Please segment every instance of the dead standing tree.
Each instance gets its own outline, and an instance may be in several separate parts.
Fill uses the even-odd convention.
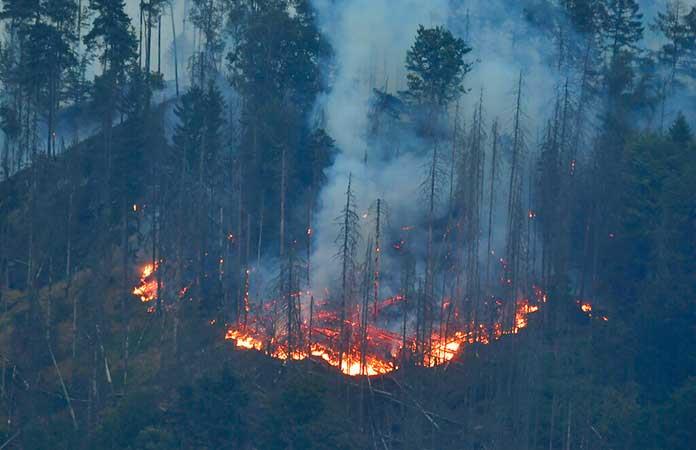
[[[414,104],[416,115],[422,117],[420,127],[428,144],[432,146],[432,158],[426,179],[422,186],[428,202],[428,226],[427,249],[422,323],[417,324],[421,343],[429,353],[433,318],[432,312],[434,300],[434,266],[433,237],[438,189],[441,181],[447,179],[447,174],[441,174],[438,135],[442,117],[449,104],[465,92],[463,85],[464,80],[471,67],[471,63],[464,62],[464,58],[472,49],[461,39],[455,37],[443,27],[426,28],[420,25],[413,46],[408,50],[406,58],[407,79],[408,89],[405,93],[406,98]],[[420,355],[423,361],[425,355]]]
[[[355,262],[355,254],[360,237],[359,230],[359,217],[356,211],[355,198],[352,188],[352,175],[350,173],[346,193],[346,203],[337,220],[339,227],[339,232],[336,242],[339,247],[337,257],[341,264],[341,296],[339,316],[340,323],[339,340],[339,367],[343,367],[343,357],[349,351],[350,339],[346,325],[348,309],[354,289]]]
[[[481,212],[483,200],[483,178],[485,158],[483,145],[486,137],[483,128],[483,98],[482,93],[474,113],[469,139],[469,144],[465,153],[459,175],[460,193],[460,199],[461,207],[464,213],[464,235],[466,246],[466,298],[469,303],[469,315],[468,322],[473,324],[475,329],[478,319],[480,296],[480,279],[479,254],[481,223]]]
[[[518,284],[518,277],[521,272],[520,267],[524,225],[522,203],[523,178],[521,170],[524,166],[525,146],[525,131],[522,123],[523,115],[522,102],[523,76],[520,71],[516,94],[516,103],[513,128],[512,154],[509,183],[507,220],[508,236],[506,248],[506,256],[507,260],[504,280],[507,287],[509,302],[513,310],[507,310],[508,317],[504,317],[504,323],[514,328],[516,299]]]

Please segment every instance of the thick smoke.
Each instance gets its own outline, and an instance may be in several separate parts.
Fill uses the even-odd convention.
[[[367,136],[370,99],[373,88],[386,88],[393,92],[404,87],[404,62],[407,49],[412,45],[417,27],[421,24],[432,26],[446,23],[449,13],[447,2],[443,0],[428,2],[413,0],[403,2],[397,7],[389,0],[353,0],[336,3],[326,0],[316,0],[315,4],[323,31],[334,48],[336,69],[332,77],[332,89],[321,101],[320,107],[324,112],[328,132],[335,140],[340,152],[335,163],[327,172],[328,183],[321,193],[315,222],[317,231],[312,259],[314,289],[329,287],[338,267],[334,257],[336,250],[334,240],[336,232],[335,220],[345,203],[345,196],[349,175],[352,173],[358,211],[363,215],[377,198],[382,198],[396,216],[391,219],[405,225],[417,220],[422,208],[418,200],[419,186],[427,160],[412,153],[403,152],[397,157],[385,159],[383,155],[396,153],[394,148],[368,147]],[[372,221],[362,219],[363,228],[367,228]],[[413,144],[405,141],[404,146]]]
[[[397,140],[379,145],[367,142],[371,88],[381,88],[394,95],[405,88],[404,62],[407,49],[413,44],[418,25],[430,26],[445,25],[474,49],[467,57],[475,66],[464,83],[469,92],[460,99],[460,121],[469,123],[479,97],[483,95],[487,129],[494,118],[499,118],[502,132],[509,131],[514,111],[515,99],[514,93],[520,72],[524,74],[526,91],[535,93],[525,97],[525,124],[532,135],[553,107],[555,88],[563,82],[564,74],[549,66],[555,50],[549,40],[530,30],[522,6],[516,2],[479,0],[460,5],[442,0],[429,2],[413,1],[400,2],[398,8],[390,1],[350,0],[336,3],[326,0],[314,0],[323,30],[333,46],[336,58],[331,90],[320,102],[328,131],[335,139],[340,152],[334,165],[327,170],[328,183],[321,194],[315,224],[317,232],[312,260],[314,289],[331,287],[338,271],[335,240],[337,229],[335,221],[345,203],[345,191],[351,173],[359,213],[364,214],[378,197],[383,199],[391,213],[390,222],[398,229],[402,226],[415,227],[413,245],[418,256],[424,255],[427,208],[421,185],[426,176],[433,147],[404,131]],[[502,211],[496,211],[495,247],[501,248],[504,240]],[[362,220],[363,239],[373,232],[373,222],[369,216]],[[441,152],[450,153],[451,142],[440,142]],[[443,216],[446,202],[441,198],[439,214]],[[498,199],[503,201],[507,193],[499,192]],[[384,252],[385,265],[389,267],[388,253]],[[455,120],[452,106],[449,121]],[[507,170],[504,159],[501,174]]]

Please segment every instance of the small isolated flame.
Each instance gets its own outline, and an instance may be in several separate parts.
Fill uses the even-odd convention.
[[[528,314],[536,312],[540,309],[538,305],[530,305],[529,300],[523,299],[518,302],[515,319],[515,326],[517,330],[524,328],[528,325]]]
[[[603,315],[599,316],[594,315],[597,311],[593,307],[592,303],[586,301],[578,300],[577,303],[580,307],[581,311],[591,318],[596,317],[600,319],[605,322],[609,320],[608,317]]]

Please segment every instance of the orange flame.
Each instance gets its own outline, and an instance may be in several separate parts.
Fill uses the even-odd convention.
[[[314,337],[311,346],[301,345],[290,351],[282,336],[270,338],[261,331],[252,329],[245,324],[229,326],[224,339],[232,341],[237,348],[264,352],[274,358],[281,360],[302,360],[312,357],[319,358],[350,376],[373,376],[382,375],[396,370],[399,366],[399,357],[409,353],[415,353],[417,346],[414,336],[405,337],[369,323],[365,331],[366,340],[361,343],[359,338],[354,340],[353,345],[340,357],[336,342],[339,334],[336,314],[330,311],[316,311],[314,318],[315,324],[310,331],[306,322],[302,324],[302,335],[306,336],[311,332]],[[539,310],[539,306],[526,300],[520,300],[516,306],[515,323],[512,329],[505,330],[500,322],[491,326],[470,324],[467,331],[458,330],[447,336],[446,330],[443,336],[433,331],[429,340],[428,349],[420,349],[423,353],[422,364],[427,367],[435,367],[452,361],[465,345],[477,343],[486,344],[505,335],[517,333],[528,325],[528,315]],[[386,299],[379,305],[385,308],[404,301],[404,297],[398,295]],[[351,330],[360,328],[354,317],[345,321],[346,328]],[[358,317],[359,311],[355,310],[352,315]]]
[[[133,289],[132,294],[140,298],[142,302],[149,302],[153,300],[157,297],[158,284],[157,280],[153,276],[158,268],[158,264],[156,262],[147,264],[141,269],[140,284]]]
[[[295,342],[291,347],[287,334],[267,334],[267,320],[250,312],[249,279],[251,270],[247,269],[245,275],[239,322],[226,328],[225,340],[232,341],[238,349],[259,351],[279,360],[304,360],[308,358],[319,358],[348,376],[378,376],[397,370],[403,361],[416,357],[417,363],[427,367],[436,367],[452,361],[466,345],[479,344],[488,344],[506,335],[516,334],[528,326],[530,315],[537,312],[548,300],[546,292],[538,286],[532,286],[532,297],[518,300],[514,305],[514,321],[510,324],[503,318],[504,300],[499,298],[492,299],[501,317],[488,324],[462,322],[460,313],[455,302],[448,298],[443,299],[441,317],[447,316],[447,322],[441,322],[439,331],[432,330],[430,337],[418,339],[414,336],[390,331],[376,325],[383,311],[408,301],[403,295],[397,295],[375,302],[373,320],[366,325],[362,320],[364,312],[358,305],[349,310],[342,327],[337,313],[323,308],[314,310],[311,320],[300,320],[297,331],[292,335]],[[140,281],[132,293],[146,303],[158,298],[158,281],[155,275],[159,267],[159,262],[145,264],[140,271]],[[280,303],[276,300],[260,304],[257,310],[259,314],[268,314]],[[579,308],[591,318],[593,312],[592,303],[585,301],[577,301]],[[343,328],[347,332],[346,347],[342,355],[339,349],[340,332]],[[299,303],[302,295],[313,296],[311,292],[298,291],[291,294]],[[327,289],[325,298],[314,303],[315,308],[326,306],[329,293]],[[178,292],[180,298],[184,297],[190,289],[188,285]],[[148,306],[148,312],[155,312],[155,306]],[[216,319],[208,320],[210,325],[216,325]],[[606,316],[598,316],[601,320],[608,321]],[[501,264],[506,265],[505,260],[501,259]]]

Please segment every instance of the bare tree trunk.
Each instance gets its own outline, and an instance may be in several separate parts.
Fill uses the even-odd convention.
[[[308,331],[308,354],[310,354],[311,356],[312,350],[313,327],[314,309],[314,297],[312,294],[310,297],[309,326]]]
[[[0,222],[0,248],[3,250],[0,253],[0,299],[3,305],[3,318],[7,317],[8,309],[8,301],[4,291],[9,288],[8,284],[9,280],[8,271],[7,253],[6,248],[6,237],[7,233],[6,229],[6,225]],[[2,372],[0,382],[0,391],[2,400],[6,398],[6,382],[7,360],[3,354],[0,358],[2,361]]]
[[[171,27],[172,31],[173,39],[172,44],[173,44],[175,84],[176,94],[177,98],[179,95],[179,87],[178,64],[178,57],[177,38],[176,34],[174,13],[173,4],[175,2],[170,2]]]
[[[66,386],[60,370],[51,347],[50,342],[48,342],[48,348],[50,356],[60,382],[64,397],[69,410],[74,430],[78,431],[78,426],[74,409],[73,409],[71,400]]]
[[[509,183],[509,190],[508,221],[512,216],[513,204],[515,200],[514,188],[517,180],[518,162],[520,157],[521,125],[521,105],[522,73],[520,73],[517,90],[516,101],[516,106],[514,124],[513,151],[512,158],[511,171]]]
[[[260,261],[262,249],[263,229],[264,220],[265,204],[265,196],[262,192],[261,197],[260,213],[259,218],[257,247],[256,264],[257,268],[260,264]]]
[[[554,392],[552,397],[551,406],[551,411],[549,431],[549,442],[548,449],[553,450],[553,440],[555,423],[556,409],[556,397]]]
[[[374,261],[373,298],[374,306],[374,320],[377,320],[379,296],[380,296],[380,267],[381,245],[380,241],[381,233],[381,199],[377,199],[376,217],[375,241],[374,246],[375,250]]]
[[[158,31],[157,41],[158,39],[157,46],[157,74],[160,75],[161,73],[161,42],[162,16],[161,12],[158,12],[158,23],[157,27]]]
[[[340,324],[339,343],[339,371],[343,366],[343,361],[344,355],[348,350],[347,345],[346,326],[348,294],[348,274],[352,249],[350,247],[351,224],[350,213],[353,207],[351,203],[352,191],[351,192],[352,178],[352,174],[350,174],[346,194],[346,203],[344,212],[343,233],[341,245],[341,257],[342,261],[341,284]]]
[[[312,268],[311,264],[312,242],[312,237],[313,231],[312,226],[313,214],[314,196],[313,192],[314,188],[312,186],[312,194],[310,195],[310,199],[307,210],[306,252],[306,280],[308,288],[311,292],[311,272]]]
[[[143,7],[145,2],[142,0],[139,4],[139,28],[138,51],[138,65],[139,69],[142,69],[143,43],[143,31],[144,15],[144,11]]]
[[[71,187],[71,191],[69,195],[66,240],[66,284],[64,296],[67,302],[70,301],[72,278],[72,221],[74,194],[72,186]],[[75,363],[76,357],[77,329],[77,296],[73,294],[72,305],[72,355],[73,363]]]
[[[496,120],[493,125],[492,131],[493,137],[492,154],[490,180],[488,222],[488,228],[486,270],[486,280],[487,288],[491,287],[490,271],[491,267],[492,247],[492,225],[494,213],[495,197],[495,192],[496,170],[498,162],[497,149],[498,151],[498,121]]]
[[[125,329],[123,340],[123,391],[125,392],[128,380],[129,358],[129,343],[130,323],[127,306],[130,296],[129,275],[129,255],[128,230],[128,215],[130,210],[124,197],[122,208],[122,231],[121,241],[122,253],[122,278],[121,309],[121,319]]]
[[[566,433],[566,445],[565,450],[570,450],[571,446],[571,436],[572,414],[572,401],[569,401],[568,410],[567,428]]]
[[[438,151],[437,142],[434,146],[430,172],[428,199],[428,223],[427,246],[424,300],[423,319],[423,344],[426,345],[428,358],[431,354],[432,328],[432,322],[434,319],[432,312],[434,299],[434,275],[433,240],[436,187]],[[423,356],[425,358],[426,349]]]
[[[150,0],[147,4],[146,30],[146,60],[145,65],[147,80],[149,80],[151,69],[151,52],[152,30],[152,1],[154,0]],[[149,81],[148,84],[149,87]]]
[[[285,146],[283,146],[281,158],[282,158],[281,165],[281,174],[280,197],[280,222],[279,226],[280,234],[280,244],[279,254],[282,261],[285,251],[285,215],[286,185],[287,171],[286,150]]]
[[[362,300],[360,311],[360,375],[366,375],[366,361],[369,311],[369,302],[371,294],[371,288],[374,288],[374,281],[370,279],[377,273],[377,269],[371,270],[372,256],[372,243],[370,238],[366,247],[365,264],[365,269],[363,275]],[[375,320],[377,311],[377,304],[375,300],[374,306]],[[361,404],[363,400],[363,390],[361,390]],[[360,412],[362,413],[362,404]],[[363,387],[362,382],[360,387]]]

